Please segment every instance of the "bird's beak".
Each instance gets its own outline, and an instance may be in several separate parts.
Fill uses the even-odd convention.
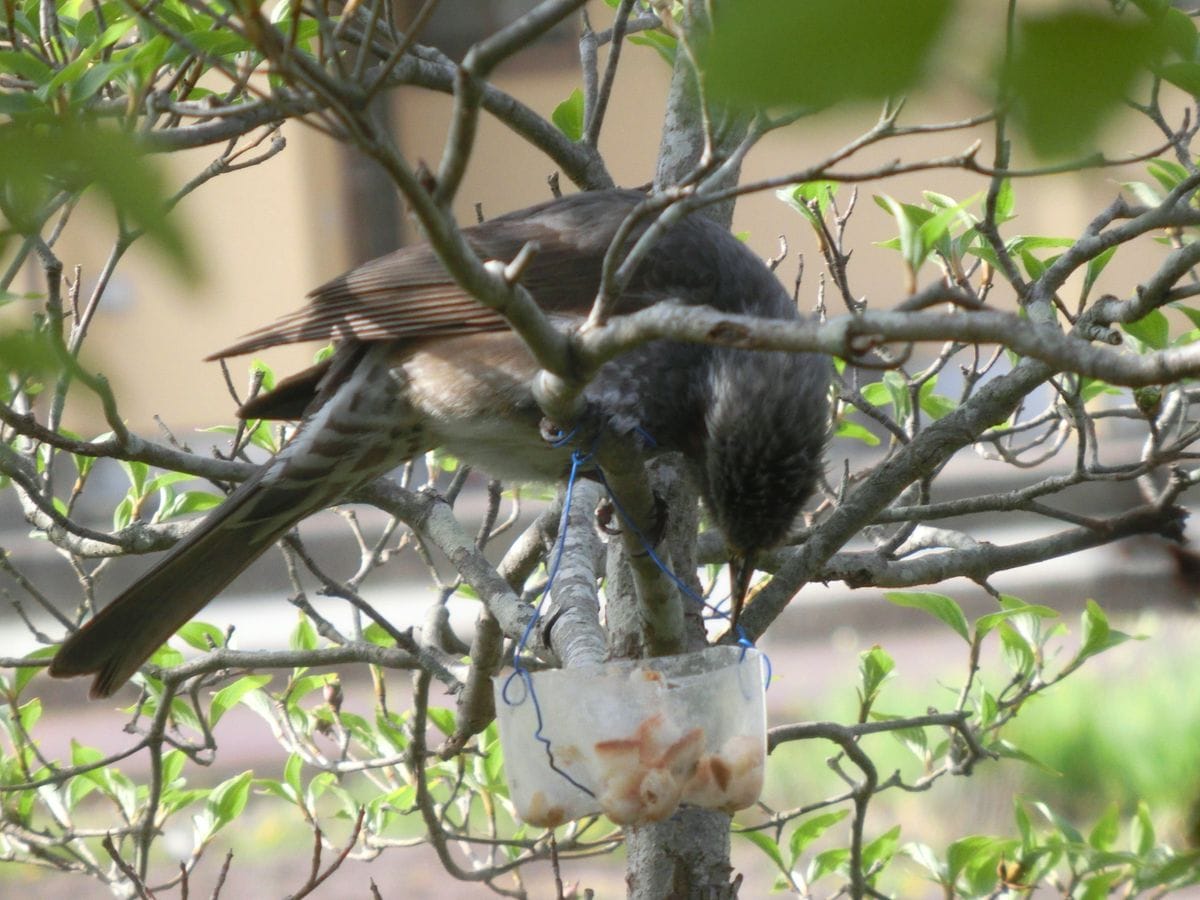
[[[730,554],[729,563],[729,571],[731,587],[731,602],[732,608],[731,627],[736,629],[753,574],[755,570],[753,554],[735,551]]]

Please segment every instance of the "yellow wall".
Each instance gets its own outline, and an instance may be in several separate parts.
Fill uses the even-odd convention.
[[[189,426],[231,421],[233,407],[216,364],[201,362],[203,356],[303,302],[305,292],[349,265],[339,230],[341,207],[335,148],[328,139],[296,122],[285,126],[288,149],[260,167],[219,177],[184,200],[178,211],[193,239],[204,273],[204,281],[186,285],[165,271],[149,247],[137,247],[120,267],[104,312],[97,320],[85,360],[113,380],[130,426],[151,433],[157,413],[185,438]],[[664,63],[647,48],[627,47],[601,146],[618,181],[631,186],[651,179],[669,73]],[[894,233],[889,218],[871,202],[870,193],[884,190],[903,200],[920,201],[920,189],[931,185],[962,200],[987,186],[981,177],[956,172],[917,174],[866,187],[851,227],[853,289],[881,308],[900,300],[903,282],[898,254],[871,244]],[[545,199],[551,164],[505,128],[486,116],[456,208],[462,222],[472,223],[477,200],[489,216]],[[1064,179],[1018,183],[1020,218],[1013,232],[1073,235],[1116,194],[1122,177],[1111,170]],[[829,152],[874,122],[875,110],[861,108],[820,119],[820,128],[802,122],[764,141],[750,156],[744,175],[749,179],[796,170]],[[750,232],[750,243],[763,257],[775,254],[778,234],[788,234],[793,252],[779,274],[790,285],[796,273],[796,252],[804,253],[807,271],[802,303],[811,307],[822,267],[808,226],[769,192],[740,202],[734,229]],[[411,160],[422,159],[436,169],[451,107],[449,97],[405,88],[394,95],[397,141]],[[561,65],[505,66],[497,79],[500,86],[546,116],[579,82],[576,66],[564,61]],[[58,251],[68,268],[79,262],[89,282],[104,261],[110,229],[100,218],[70,228]],[[971,135],[913,138],[869,151],[846,168],[859,169],[903,155],[908,159],[958,152],[986,131]],[[909,111],[909,121],[944,120],[967,114],[963,95],[951,91]],[[180,185],[217,155],[215,147],[165,159]],[[314,347],[273,351],[269,359],[283,372],[305,365]],[[85,432],[102,427],[94,412],[79,408],[71,421]],[[1129,137],[1129,150],[1150,146],[1152,136]],[[236,383],[245,383],[245,368],[235,361]],[[831,313],[842,311],[830,296]]]

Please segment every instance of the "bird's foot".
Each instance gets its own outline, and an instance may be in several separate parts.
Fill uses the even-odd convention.
[[[658,547],[664,538],[668,519],[668,510],[665,498],[654,492],[654,505],[651,515],[652,521],[639,531],[643,545],[642,549],[636,552],[635,556],[645,556]],[[596,513],[597,526],[607,535],[619,535],[622,531],[618,518],[616,508],[612,501],[605,499],[598,507]]]

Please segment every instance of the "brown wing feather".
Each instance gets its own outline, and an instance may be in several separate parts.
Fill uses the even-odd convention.
[[[355,340],[372,341],[441,336],[502,330],[508,327],[502,316],[478,302],[452,281],[429,244],[408,246],[358,267],[311,292],[309,303],[209,357],[214,359],[261,350],[276,345],[306,341]],[[465,230],[464,236],[480,258],[511,261],[527,242],[536,241],[539,246],[521,281],[539,303],[550,312],[585,315],[598,288],[604,252],[621,221],[641,196],[630,192],[604,192],[577,196],[504,216]]]

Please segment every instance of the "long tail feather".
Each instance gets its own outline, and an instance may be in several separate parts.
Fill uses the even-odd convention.
[[[94,675],[91,696],[108,697],[135,673],[151,654],[291,527],[306,516],[340,500],[346,493],[427,448],[406,401],[391,387],[389,345],[347,346],[333,360],[318,388],[314,408],[293,439],[136,583],[65,641],[49,667],[52,677]]]
[[[90,694],[95,699],[109,696],[125,683],[152,654],[311,508],[307,503],[289,504],[277,489],[264,491],[258,477],[243,485],[221,507],[182,540],[144,576],[63,643],[48,671],[55,677],[95,675]]]

